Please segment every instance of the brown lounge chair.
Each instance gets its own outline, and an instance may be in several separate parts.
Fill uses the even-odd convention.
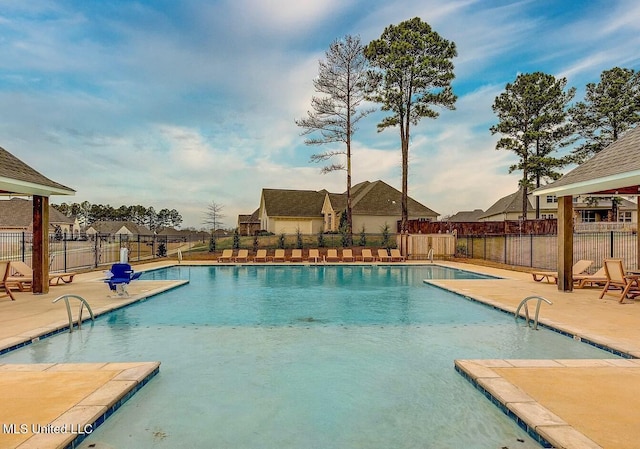
[[[242,262],[248,262],[248,250],[246,249],[239,249],[238,252],[237,256],[234,258],[235,262],[239,263]]]
[[[382,262],[389,262],[391,261],[391,257],[388,253],[386,249],[382,248],[380,249],[378,249],[378,260]]]
[[[231,262],[233,255],[233,250],[229,249],[224,249],[222,255],[218,257],[217,261],[220,263],[227,262]]]
[[[290,262],[302,262],[302,250],[300,249],[293,249],[291,253],[290,259]]]
[[[355,260],[352,249],[343,249],[342,252],[342,262],[354,262]]]
[[[604,265],[597,271],[592,275],[587,274],[577,275],[573,276],[573,280],[576,288],[584,288],[588,286],[594,287],[595,286],[601,286],[607,282],[606,272]]]
[[[328,249],[327,252],[325,259],[328,262],[336,262],[340,261],[340,258],[338,256],[337,249]]]
[[[272,257],[273,262],[285,262],[286,258],[284,249],[276,249],[273,258]]]
[[[32,283],[33,277],[33,272],[32,268],[22,261],[9,261],[9,272],[10,270],[9,278],[12,279],[29,287],[27,290],[30,290],[30,284]],[[69,273],[49,273],[49,286],[59,285],[61,283],[71,283],[76,273],[71,272]]]
[[[12,285],[7,283],[6,281],[10,271],[9,266],[9,261],[0,261],[0,279],[2,283],[2,287],[4,288],[6,293],[1,296],[8,296],[12,300],[16,300],[12,293],[11,290]]]
[[[371,251],[371,249],[365,248],[366,249],[362,249],[360,259],[364,262],[373,262],[375,261],[375,257],[373,255]]]
[[[619,301],[621,303],[628,297],[633,297],[640,295],[640,289],[639,280],[640,276],[636,275],[630,275],[625,271],[623,263],[621,259],[605,259],[604,264],[605,272],[607,280],[600,296],[601,300],[605,294],[610,294],[608,290],[616,290],[615,295],[618,295],[618,290],[620,290]]]
[[[547,283],[557,283],[558,276],[558,272],[546,271],[536,271],[531,272],[534,281],[539,282],[546,278]],[[572,275],[574,276],[587,274],[586,271],[594,262],[591,260],[579,260],[573,265],[572,270]]]
[[[309,249],[308,260],[308,261],[316,263],[320,260],[319,250],[317,249]]]
[[[267,250],[261,249],[259,251],[258,249],[255,256],[253,259],[254,262],[267,262]]]
[[[405,261],[405,257],[401,255],[400,250],[398,249],[391,249],[390,252],[390,260],[393,262],[403,262]]]

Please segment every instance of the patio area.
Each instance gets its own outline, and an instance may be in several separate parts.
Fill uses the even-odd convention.
[[[640,411],[640,362],[630,359],[615,359],[567,361],[550,360],[488,361],[457,361],[458,369],[497,398],[507,412],[511,412],[558,448],[634,448],[640,438],[640,428],[636,425],[636,416]],[[441,264],[497,276],[503,279],[473,280],[436,280],[431,283],[513,313],[525,296],[540,295],[552,301],[553,305],[542,304],[540,322],[560,330],[577,339],[584,339],[634,357],[640,357],[640,303],[619,304],[613,296],[599,300],[600,289],[577,289],[570,293],[559,291],[556,285],[534,282],[529,273],[451,262]],[[124,399],[136,385],[141,385],[157,367],[157,360],[144,367],[118,366],[109,363],[70,365],[16,365],[0,364],[0,392],[11,392],[12,403],[17,408],[2,408],[0,421],[9,424],[63,425],[66,412],[75,428],[91,425],[97,409],[87,415],[77,414],[90,403],[104,408]],[[130,298],[113,297],[102,281],[103,272],[79,274],[72,284],[52,287],[48,294],[17,293],[15,302],[4,297],[0,302],[0,352],[69,325],[66,310],[61,303],[51,304],[53,299],[64,294],[77,294],[87,299],[95,313],[101,313],[180,285],[174,281],[137,281],[129,286]],[[11,448],[63,448],[77,435],[66,433],[16,434],[7,426],[0,435],[0,446]],[[34,391],[57,391],[69,384],[68,375],[81,386],[75,393],[38,395],[39,407],[33,404]],[[136,271],[171,265],[171,261],[135,266]],[[131,368],[146,375],[134,379]],[[127,382],[110,385],[118,376]]]

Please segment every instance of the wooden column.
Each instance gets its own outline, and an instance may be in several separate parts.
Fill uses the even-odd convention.
[[[573,213],[572,196],[563,196],[558,198],[558,237],[557,241],[558,247],[557,253],[558,271],[558,290],[567,292],[571,292],[573,288],[572,268],[573,264]]]
[[[33,294],[44,294],[49,292],[49,248],[48,244],[49,210],[49,198],[41,196],[33,196],[33,252],[32,257],[33,279]]]

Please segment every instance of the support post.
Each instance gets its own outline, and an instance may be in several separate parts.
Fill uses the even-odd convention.
[[[34,195],[33,200],[33,254],[32,259],[33,279],[32,290],[34,294],[45,294],[49,292],[49,240],[48,236],[49,218],[49,197]]]
[[[573,267],[573,211],[572,196],[563,196],[558,198],[558,262],[558,290],[567,292],[571,292],[573,288],[572,265]]]

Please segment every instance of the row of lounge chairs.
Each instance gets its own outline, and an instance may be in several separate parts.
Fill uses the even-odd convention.
[[[12,301],[16,299],[11,291],[18,291],[23,292],[32,290],[33,278],[33,270],[25,263],[21,261],[0,261],[0,277],[1,285]],[[49,285],[52,286],[71,283],[76,273],[49,273]]]
[[[309,249],[306,257],[303,257],[303,249],[293,249],[287,258],[285,249],[276,249],[272,255],[269,255],[267,250],[263,249],[258,250],[252,259],[249,258],[248,250],[240,248],[234,256],[233,250],[223,250],[222,255],[216,260],[220,263],[244,263],[252,261],[256,263],[265,262],[303,262],[307,261],[316,263],[321,262],[355,262],[359,261],[366,262],[404,262],[405,260],[398,249],[392,249],[388,253],[386,249],[378,249],[376,255],[373,254],[371,249],[363,249],[360,256],[355,256],[352,249],[342,249],[340,256],[337,249],[328,249],[325,255],[321,255],[319,249]]]
[[[640,272],[631,272],[625,269],[622,259],[604,259],[602,267],[593,274],[589,274],[587,271],[594,261],[589,260],[581,260],[575,263],[572,268],[572,276],[575,288],[596,287],[603,287],[600,297],[601,300],[607,294],[615,294],[621,304],[625,298],[634,298],[640,295]],[[557,284],[558,273],[549,271],[535,271],[531,273],[535,282],[540,282],[545,279],[550,283],[553,281]]]

